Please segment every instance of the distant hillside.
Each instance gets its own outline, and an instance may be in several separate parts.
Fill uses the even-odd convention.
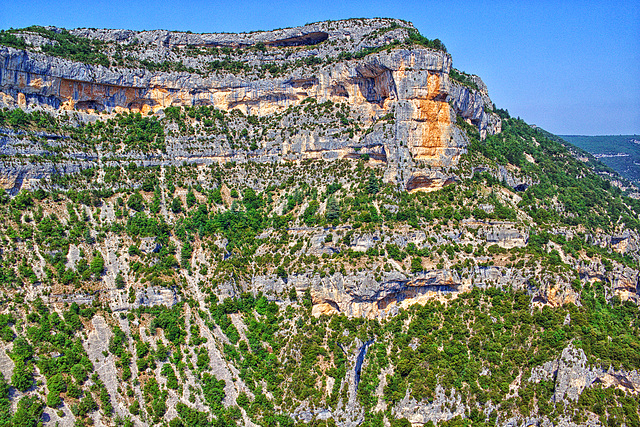
[[[561,135],[566,141],[579,147],[591,153],[604,163],[612,168],[624,177],[636,183],[640,183],[640,135],[615,135],[595,136]]]

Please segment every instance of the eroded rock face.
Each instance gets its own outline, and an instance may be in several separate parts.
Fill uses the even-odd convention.
[[[501,247],[509,249],[516,247],[525,247],[528,239],[528,237],[526,233],[507,227],[494,227],[491,231],[486,234],[487,244],[496,244]]]
[[[597,374],[587,368],[587,361],[585,353],[582,349],[577,349],[571,345],[564,349],[558,363],[555,392],[553,399],[557,402],[564,400],[577,400],[585,387],[589,386],[597,378]]]
[[[405,185],[406,190],[410,192],[429,192],[436,191],[447,185],[451,184],[455,182],[455,178],[442,173],[441,171],[435,170],[427,174],[422,172],[414,173]]]
[[[366,272],[344,275],[338,272],[332,275],[323,277],[308,274],[290,275],[287,280],[271,277],[257,276],[252,279],[251,290],[280,293],[293,286],[301,295],[308,288],[311,293],[313,305],[312,313],[317,316],[343,313],[348,316],[354,316],[372,318],[381,318],[396,314],[400,308],[406,308],[414,304],[426,303],[430,299],[442,299],[448,296],[455,297],[459,292],[468,291],[473,287],[506,286],[523,289],[526,285],[527,279],[511,269],[477,267],[470,271],[465,270],[463,278],[454,270],[445,269],[425,271],[410,276],[398,271],[385,272],[379,277],[374,277],[371,272]]]
[[[140,60],[157,61],[176,60],[201,72],[158,72],[149,70],[85,64],[46,55],[35,49],[27,51],[0,46],[0,105],[30,109],[39,107],[80,112],[89,120],[120,112],[139,112],[161,116],[166,107],[210,105],[225,111],[238,110],[248,115],[267,116],[283,112],[309,98],[322,102],[347,103],[351,109],[349,118],[357,118],[372,128],[372,132],[349,137],[338,129],[329,131],[313,130],[282,137],[275,131],[263,152],[251,156],[254,161],[355,158],[366,154],[373,160],[389,164],[393,172],[386,175],[390,180],[402,181],[411,190],[430,190],[446,185],[451,176],[434,177],[422,172],[400,173],[402,169],[418,163],[437,168],[447,168],[456,164],[467,144],[466,135],[455,126],[457,114],[477,127],[483,136],[501,131],[499,118],[484,108],[490,104],[485,85],[477,78],[478,90],[472,90],[450,79],[451,57],[445,52],[417,47],[386,50],[355,60],[334,60],[339,55],[335,43],[357,51],[369,47],[380,47],[392,41],[402,40],[413,26],[403,21],[394,21],[397,28],[379,35],[375,31],[393,22],[388,20],[366,20],[362,22],[319,23],[297,28],[248,34],[190,34],[162,31],[136,32],[121,30],[73,30],[73,34],[124,46],[134,44],[142,47],[132,53]],[[207,56],[194,58],[179,53],[183,47],[224,47],[236,49],[241,59],[253,67],[270,62],[287,65],[289,71],[276,77],[262,73],[202,72]],[[222,149],[216,141],[202,153],[195,153],[187,146],[181,150],[182,141],[175,141],[178,149],[168,150],[166,160],[219,161],[246,159],[248,154]],[[310,56],[331,60],[312,66],[293,66],[293,62]],[[378,119],[391,115],[394,119],[388,130],[375,126]],[[278,51],[278,46],[288,47],[307,45],[313,50]],[[241,48],[258,44],[269,46],[270,51],[262,52]],[[10,142],[4,151],[16,150]],[[163,160],[155,156],[154,163]]]
[[[451,57],[445,53],[428,49],[396,50],[369,56],[357,61],[343,61],[323,67],[314,74],[303,68],[298,68],[285,77],[260,79],[254,76],[238,76],[231,74],[212,74],[208,76],[186,73],[157,72],[83,64],[38,53],[2,47],[0,53],[2,60],[0,87],[17,102],[21,92],[24,100],[34,104],[46,104],[56,108],[87,110],[93,109],[147,111],[160,109],[172,105],[213,105],[224,110],[239,108],[252,114],[268,114],[274,109],[282,109],[309,96],[324,99],[350,97],[354,104],[368,102],[384,106],[386,100],[411,99],[422,101],[444,102],[450,85],[442,81],[442,73],[448,74],[451,66]],[[415,117],[424,119],[430,112],[424,103],[417,102],[420,112]]]
[[[623,232],[611,236],[610,241],[611,247],[616,251],[623,254],[633,252],[637,250],[640,239],[636,233],[626,228]]]
[[[448,420],[457,416],[461,416],[465,414],[466,407],[463,403],[460,395],[452,392],[448,394],[442,386],[438,385],[435,390],[435,395],[432,401],[428,402],[419,402],[414,399],[407,396],[401,401],[398,404],[394,411],[397,417],[401,418],[405,418],[414,425],[425,425],[430,421],[436,424],[442,421]]]
[[[601,367],[589,365],[584,351],[580,348],[576,348],[573,344],[569,344],[563,351],[559,358],[533,368],[529,381],[537,383],[541,381],[555,381],[553,400],[557,402],[577,401],[580,395],[585,389],[601,382],[605,387],[612,386],[634,392],[640,391],[640,376],[637,371],[616,371],[611,368],[605,370]]]
[[[638,292],[638,286],[640,282],[640,278],[638,274],[638,271],[628,267],[622,267],[611,272],[610,279],[615,295],[619,297],[623,301],[630,300],[637,303],[640,299]]]
[[[384,318],[397,314],[400,310],[415,304],[423,304],[432,299],[444,301],[448,298],[456,298],[460,293],[470,291],[475,287],[483,289],[493,287],[523,291],[528,294],[534,306],[545,306],[557,307],[567,304],[581,304],[580,292],[572,286],[571,277],[539,275],[537,271],[507,266],[476,266],[469,268],[464,268],[459,272],[453,269],[432,269],[416,273],[403,272],[394,270],[377,274],[372,270],[344,274],[337,272],[324,276],[308,273],[291,275],[286,279],[269,276],[254,276],[248,289],[254,292],[262,291],[268,294],[281,294],[294,287],[301,296],[309,288],[313,302],[312,314],[316,316],[325,315],[344,314],[350,317]],[[597,280],[609,283],[608,298],[616,296],[623,300],[639,301],[637,290],[638,274],[636,270],[617,265],[612,272],[600,271],[594,265],[578,267],[582,280],[591,281]],[[365,251],[378,236],[372,235],[356,236],[352,242],[352,250]],[[402,236],[390,241],[403,247],[410,241],[418,242],[425,237],[416,232],[416,236]],[[318,243],[309,249],[310,253],[328,253],[333,250],[330,242],[323,246]],[[519,243],[524,237],[522,232],[513,230],[514,242]],[[232,296],[234,292],[230,291],[222,296]],[[595,274],[591,280],[589,274]],[[324,242],[324,234],[320,240]]]
[[[583,262],[578,268],[579,273],[581,278],[585,279],[592,283],[599,282],[610,283],[612,294],[608,295],[610,297],[615,295],[623,301],[629,300],[637,303],[640,299],[639,291],[640,277],[637,270],[621,265],[616,266],[610,271],[606,271],[604,267],[594,262],[587,263]]]
[[[126,292],[122,290],[111,289],[107,289],[89,294],[52,294],[49,298],[49,302],[59,302],[83,304],[90,304],[97,299],[103,299],[108,302],[111,309],[115,311],[121,311],[133,309],[141,307],[150,307],[160,305],[168,307],[172,307],[180,301],[175,289],[171,288],[151,287],[136,290],[132,302],[129,301]]]

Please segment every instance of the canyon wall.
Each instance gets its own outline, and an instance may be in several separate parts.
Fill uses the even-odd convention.
[[[486,108],[491,106],[484,84],[479,80],[478,90],[465,86],[449,77],[452,64],[450,55],[443,51],[419,47],[384,49],[357,59],[335,59],[336,43],[345,43],[352,49],[368,49],[413,28],[408,24],[376,37],[381,27],[356,25],[320,23],[305,27],[244,35],[194,34],[162,32],[139,33],[113,30],[74,30],[74,34],[121,46],[134,43],[145,47],[138,57],[156,59],[173,55],[183,47],[220,46],[236,49],[238,58],[253,67],[254,72],[234,73],[225,71],[203,72],[199,69],[192,72],[151,71],[147,69],[84,64],[45,54],[37,49],[23,50],[0,46],[0,107],[76,112],[87,120],[102,119],[123,112],[135,112],[162,117],[166,108],[172,106],[212,106],[224,111],[239,110],[244,114],[262,117],[280,114],[310,98],[321,102],[346,103],[350,108],[349,120],[356,120],[363,125],[350,135],[324,132],[318,129],[281,138],[275,131],[271,147],[251,159],[255,161],[300,160],[311,158],[335,159],[354,156],[354,148],[387,164],[390,170],[386,179],[401,182],[408,189],[429,191],[439,188],[453,176],[447,173],[438,175],[439,171],[455,165],[468,143],[466,135],[456,125],[456,115],[479,129],[481,137],[500,132],[500,119]],[[206,155],[195,153],[187,147],[180,152],[170,150],[161,160],[169,163],[178,158],[187,158],[193,161],[227,160],[236,155],[213,141],[209,146]],[[268,61],[287,67],[285,72],[275,76],[268,72],[255,72]],[[391,131],[381,131],[376,125],[382,117],[393,117]],[[324,59],[310,65],[295,63],[292,58],[309,58],[309,54]],[[261,54],[241,48],[257,43],[268,46],[267,53]],[[180,54],[176,59],[188,64],[191,57]],[[437,170],[415,170],[418,165],[426,165]],[[4,176],[11,174],[5,167]]]

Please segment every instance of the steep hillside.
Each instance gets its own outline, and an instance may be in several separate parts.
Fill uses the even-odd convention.
[[[640,181],[640,135],[610,135],[596,136],[562,135],[563,139],[577,146],[590,153],[619,174],[626,179],[638,185]]]
[[[441,42],[421,37],[411,25],[402,21],[377,19],[326,22],[293,29],[239,35],[85,30],[67,31],[37,27],[3,33],[0,42],[22,48],[0,47],[0,104],[32,110],[44,108],[75,122],[116,121],[122,132],[132,132],[127,139],[110,133],[89,145],[59,126],[26,142],[21,134],[5,134],[2,153],[12,156],[0,168],[14,192],[21,186],[10,178],[32,179],[97,165],[98,157],[105,162],[126,158],[155,165],[179,165],[184,161],[207,164],[250,160],[260,162],[353,158],[366,153],[390,165],[384,179],[404,184],[423,163],[437,168],[454,165],[467,143],[464,133],[454,124],[458,115],[477,127],[483,137],[500,131],[500,120],[492,110],[485,86],[479,78],[451,71],[451,59]],[[190,118],[198,122],[189,134],[181,127],[169,128],[161,136],[156,121],[171,122],[181,114],[175,107],[190,107]],[[40,160],[37,165],[20,160],[19,154]],[[123,123],[118,114],[137,113]],[[435,176],[425,176],[429,183]]]
[[[0,195],[0,379],[0,426],[38,425],[302,426],[615,425],[640,426],[637,395],[640,391],[639,246],[640,203],[597,160],[545,131],[530,126],[493,105],[480,78],[454,70],[443,43],[420,36],[410,22],[376,19],[316,23],[298,28],[246,34],[202,34],[83,29],[70,31],[38,27],[0,32],[0,87],[5,108],[0,110],[0,171],[5,192]]]

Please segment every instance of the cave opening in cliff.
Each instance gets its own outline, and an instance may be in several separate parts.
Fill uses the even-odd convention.
[[[105,110],[105,106],[102,102],[95,100],[89,100],[85,101],[81,101],[76,103],[75,108],[78,110],[92,110],[98,112],[102,112]]]
[[[266,46],[283,47],[298,46],[313,45],[318,44],[328,39],[328,33],[324,32],[311,32],[313,33],[308,33],[301,36],[293,37],[277,40],[272,41],[264,43]]]

